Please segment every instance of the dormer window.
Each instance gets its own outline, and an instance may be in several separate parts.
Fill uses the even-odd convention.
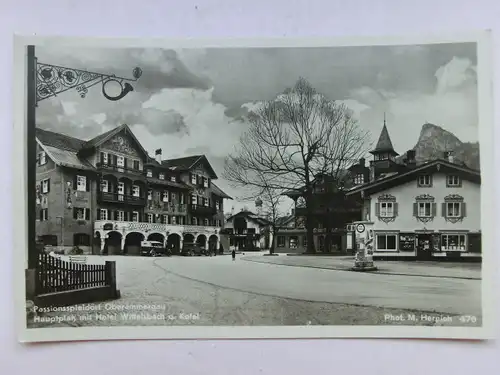
[[[456,175],[448,175],[447,178],[447,187],[460,187],[461,185],[461,181],[460,176]]]
[[[362,174],[357,174],[354,179],[354,183],[357,185],[363,184],[364,182],[364,175]]]
[[[210,187],[209,186],[209,179],[205,177],[203,177],[203,186],[206,188]]]
[[[146,175],[147,177],[151,177],[153,176],[152,171],[151,169],[147,169]]]
[[[41,151],[38,156],[39,165],[41,166],[42,165],[46,164],[47,160],[46,159],[46,155],[45,151]]]
[[[191,183],[194,185],[198,184],[197,183],[197,175],[193,174],[191,176]]]
[[[159,178],[160,180],[164,180],[165,178],[165,174],[163,173],[159,173]]]
[[[418,186],[421,187],[431,187],[432,185],[432,176],[430,175],[422,175],[418,176]]]

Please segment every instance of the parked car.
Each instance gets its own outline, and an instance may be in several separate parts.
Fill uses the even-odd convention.
[[[150,256],[158,256],[167,255],[167,256],[171,255],[169,250],[167,250],[161,242],[153,241],[142,241],[141,244],[141,255]]]
[[[209,255],[209,251],[204,249],[197,244],[193,243],[184,243],[183,250],[182,248],[181,255],[186,256],[200,256],[204,255],[207,256]]]

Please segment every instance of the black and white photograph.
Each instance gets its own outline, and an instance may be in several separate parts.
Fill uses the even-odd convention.
[[[493,335],[491,309],[493,293],[488,287],[493,275],[493,169],[491,76],[488,33],[456,37],[312,39],[187,41],[15,37],[15,159],[19,164],[14,189],[16,205],[15,249],[16,295],[20,341],[161,338],[402,337],[480,339]]]

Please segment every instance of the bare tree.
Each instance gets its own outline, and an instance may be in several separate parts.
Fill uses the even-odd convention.
[[[267,185],[267,184],[263,178],[262,180],[264,187],[261,191],[262,202],[263,208],[263,215],[269,223],[270,244],[269,253],[273,255],[275,248],[276,236],[279,229],[279,220],[282,215],[280,208],[280,206],[284,198],[282,190],[273,189]]]
[[[292,88],[287,90],[274,100],[263,103],[248,115],[249,128],[243,135],[234,153],[227,156],[224,173],[224,178],[231,182],[233,186],[245,188],[268,189],[274,192],[293,191],[303,196],[306,202],[306,213],[305,222],[307,233],[307,252],[314,252],[313,235],[313,190],[317,176],[327,175],[340,186],[344,177],[346,168],[365,154],[367,134],[360,129],[350,110],[344,105],[328,99],[317,92],[306,80],[301,77]]]

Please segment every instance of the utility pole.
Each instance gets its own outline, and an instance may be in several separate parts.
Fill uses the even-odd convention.
[[[27,193],[28,223],[28,269],[36,269],[38,261],[38,251],[36,245],[36,220],[32,217],[36,212],[36,166],[37,162],[36,151],[36,69],[35,45],[27,45],[27,88],[26,97],[27,109],[26,116],[27,128],[26,132],[27,136],[27,163],[26,167],[27,179]]]

